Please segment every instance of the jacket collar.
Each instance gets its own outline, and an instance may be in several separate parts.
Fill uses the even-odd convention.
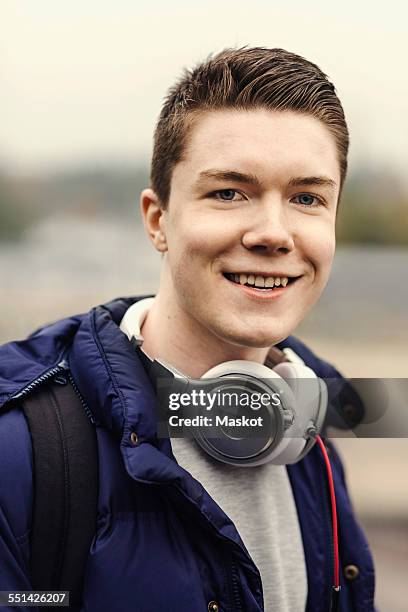
[[[152,386],[138,357],[124,333],[119,328],[120,322],[129,306],[138,300],[134,298],[123,298],[92,309],[83,319],[76,333],[68,359],[70,369],[83,397],[91,409],[97,422],[112,430],[121,437],[125,427],[137,433],[140,442],[154,442],[156,427],[155,411],[151,409],[155,404],[155,398]]]

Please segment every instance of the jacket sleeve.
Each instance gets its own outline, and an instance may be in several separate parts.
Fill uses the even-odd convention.
[[[30,434],[24,415],[17,407],[0,415],[0,590],[31,590],[29,570],[29,543],[33,489],[32,476],[32,450]],[[5,608],[1,609],[9,609],[15,612],[17,608]]]

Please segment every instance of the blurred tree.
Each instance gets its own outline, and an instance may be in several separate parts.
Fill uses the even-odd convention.
[[[352,243],[377,244],[391,246],[408,246],[408,195],[399,179],[389,172],[376,173],[361,171],[351,177],[346,183],[338,215],[337,226],[337,235],[339,243]]]

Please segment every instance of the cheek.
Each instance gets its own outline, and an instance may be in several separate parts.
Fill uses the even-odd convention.
[[[335,238],[335,225],[332,218],[319,218],[311,216],[308,218],[303,217],[302,224],[297,224],[294,238],[297,249],[302,258],[309,262],[314,271],[315,277],[315,281],[320,285],[324,286],[329,276],[335,252],[336,241]]]
[[[174,220],[169,227],[168,238],[169,259],[175,263],[178,260],[183,259],[183,265],[187,268],[192,266],[192,264],[199,264],[203,266],[210,264],[216,259],[218,255],[231,248],[236,242],[236,236],[231,228],[231,223],[227,223],[223,220],[219,219],[212,210],[212,214],[205,214],[201,213],[183,215]]]
[[[314,266],[317,276],[319,276],[323,282],[326,282],[330,273],[335,252],[335,247],[336,245],[334,229],[325,225],[315,232],[309,237],[307,249],[307,253],[310,260]]]

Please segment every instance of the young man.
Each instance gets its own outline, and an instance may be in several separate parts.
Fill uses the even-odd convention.
[[[42,329],[25,341],[4,346],[1,353],[1,397],[4,411],[0,419],[0,590],[30,590],[30,534],[33,498],[32,451],[27,424],[18,401],[67,371],[96,427],[99,463],[97,526],[86,563],[82,600],[83,610],[155,612],[256,611],[264,610],[326,612],[330,606],[333,578],[332,536],[324,460],[317,443],[302,460],[287,466],[267,463],[253,467],[234,467],[211,458],[192,440],[174,438],[171,443],[157,436],[154,387],[144,365],[127,336],[143,337],[142,350],[151,359],[161,359],[196,380],[216,365],[239,359],[262,364],[289,358],[306,363],[320,377],[340,377],[338,372],[290,335],[319,297],[328,279],[335,249],[335,220],[347,166],[348,134],[343,111],[332,84],[317,66],[296,55],[277,49],[249,48],[224,51],[185,75],[169,92],[156,128],[150,187],[141,194],[141,208],[147,232],[162,257],[162,272],[157,297],[141,305],[137,322],[129,316],[139,298],[121,299]],[[374,569],[365,538],[355,519],[347,493],[341,462],[333,446],[329,444],[338,511],[342,611],[373,611]]]

